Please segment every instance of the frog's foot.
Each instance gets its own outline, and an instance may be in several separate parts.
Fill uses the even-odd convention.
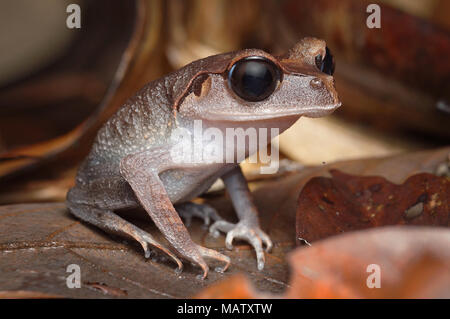
[[[72,214],[86,222],[97,226],[105,231],[133,239],[139,242],[144,250],[145,257],[149,258],[151,254],[150,245],[154,246],[162,251],[172,258],[176,263],[178,267],[177,272],[181,271],[183,267],[181,262],[170,250],[159,243],[148,233],[122,218],[109,209],[102,209],[89,205],[72,203],[68,202],[67,205]]]
[[[222,219],[214,208],[206,204],[201,204],[190,202],[186,202],[188,203],[184,203],[176,205],[175,208],[180,216],[184,219],[186,227],[189,227],[191,223],[192,217],[198,217],[203,219],[205,226],[209,225],[212,220],[217,221]]]
[[[264,252],[262,247],[263,243],[266,247],[266,251],[269,252],[273,245],[271,240],[267,234],[260,229],[258,225],[250,225],[247,223],[242,221],[236,224],[233,224],[223,220],[219,220],[212,225],[209,230],[212,235],[216,237],[218,236],[220,231],[227,233],[226,239],[225,243],[227,248],[231,250],[233,247],[232,243],[235,238],[244,240],[248,242],[252,245],[255,250],[257,258],[257,264],[258,270],[262,270],[264,268],[265,260]]]

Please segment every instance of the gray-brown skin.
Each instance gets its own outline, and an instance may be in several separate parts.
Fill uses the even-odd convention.
[[[168,241],[180,256],[200,266],[206,278],[209,268],[203,258],[208,257],[224,262],[223,272],[230,265],[229,257],[194,243],[179,215],[189,219],[193,216],[202,217],[207,224],[211,218],[216,222],[210,227],[210,232],[217,236],[219,231],[226,232],[226,247],[232,249],[232,239],[238,238],[249,242],[256,251],[258,269],[262,270],[265,262],[263,244],[268,252],[273,247],[269,236],[260,229],[257,210],[238,163],[208,163],[204,162],[182,163],[173,159],[170,152],[174,142],[170,134],[177,128],[185,128],[192,132],[194,120],[202,120],[203,128],[216,127],[225,133],[226,128],[266,128],[278,128],[280,133],[289,127],[302,116],[315,117],[325,116],[340,106],[332,76],[319,71],[315,63],[315,57],[320,54],[325,57],[325,41],[313,38],[305,38],[298,43],[285,55],[276,57],[260,50],[252,49],[212,56],[199,60],[148,84],[127,101],[101,128],[90,153],[79,169],[76,179],[76,184],[67,194],[67,205],[71,214],[108,232],[119,234],[136,240],[142,245],[146,257],[150,256],[149,244],[158,248],[175,260],[181,272],[182,263],[173,252],[156,241],[151,235],[118,216],[114,210],[142,206]],[[274,62],[282,72],[283,76],[274,92],[265,100],[257,102],[248,102],[237,96],[228,85],[227,74],[233,64],[243,58],[251,56],[264,57]],[[239,219],[236,225],[221,219],[210,206],[188,202],[209,188],[219,177],[223,180]],[[244,146],[246,156],[257,151]]]

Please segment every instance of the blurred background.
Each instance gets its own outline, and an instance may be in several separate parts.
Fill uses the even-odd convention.
[[[325,39],[336,60],[336,84],[343,106],[331,116],[323,119],[301,119],[280,137],[278,145],[282,157],[306,165],[320,165],[340,160],[373,157],[450,145],[450,0],[391,0],[377,1],[381,8],[381,29],[368,29],[366,8],[373,1],[353,0],[135,0],[2,0],[0,4],[0,204],[36,201],[62,201],[80,162],[87,154],[97,130],[130,96],[145,84],[192,61],[214,54],[245,48],[260,48],[275,54],[283,53],[304,36],[313,36]],[[81,28],[68,29],[66,7],[73,2],[81,7]]]

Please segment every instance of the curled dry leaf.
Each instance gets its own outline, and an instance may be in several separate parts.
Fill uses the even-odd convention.
[[[297,242],[299,243],[303,240],[310,242],[330,236],[349,231],[388,225],[421,225],[448,226],[450,209],[450,180],[445,177],[440,177],[426,173],[418,174],[410,177],[401,185],[394,184],[382,177],[363,177],[349,175],[333,169],[331,178],[323,177],[317,177],[310,180],[305,186],[300,194],[298,202],[296,227],[297,231]]]
[[[282,19],[271,21],[271,24],[281,23],[283,32],[276,40],[286,39],[286,35],[311,34],[327,40],[327,44],[335,54],[337,67],[334,75],[339,96],[345,106],[338,111],[341,116],[345,116],[353,121],[377,127],[382,131],[403,131],[407,134],[425,132],[448,139],[450,135],[448,127],[448,116],[445,105],[448,100],[450,65],[450,61],[441,62],[441,56],[447,56],[450,52],[450,39],[448,31],[438,26],[434,20],[440,15],[448,17],[448,11],[442,6],[446,1],[421,3],[430,7],[428,20],[392,7],[392,5],[408,8],[412,2],[392,1],[378,2],[382,15],[382,32],[374,32],[363,23],[367,18],[366,8],[373,2],[366,0],[343,0],[339,1],[319,0],[287,1],[280,2]],[[442,108],[437,102],[442,101]],[[426,10],[420,10],[424,15]],[[447,17],[441,21],[448,21]]]
[[[411,227],[393,226],[350,233],[330,238],[319,242],[310,247],[297,249],[289,257],[289,261],[292,268],[292,275],[291,284],[284,297],[289,298],[450,298],[450,232],[447,228],[425,227]]]

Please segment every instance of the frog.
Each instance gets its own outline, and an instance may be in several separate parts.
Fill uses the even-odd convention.
[[[211,128],[224,132],[231,128],[257,128],[274,132],[268,137],[273,138],[287,129],[303,116],[312,118],[326,116],[341,106],[333,79],[334,59],[324,40],[306,36],[284,54],[274,55],[260,49],[247,49],[214,55],[193,62],[145,85],[126,101],[99,129],[89,153],[78,168],[74,185],[67,193],[66,204],[69,212],[79,219],[104,231],[137,241],[144,251],[144,255],[147,259],[158,249],[176,263],[178,273],[183,269],[182,259],[200,267],[203,273],[197,276],[205,280],[210,269],[205,259],[224,264],[217,271],[226,271],[231,262],[229,257],[215,250],[200,245],[192,240],[183,219],[200,218],[209,226],[209,232],[216,237],[224,232],[226,248],[233,249],[233,240],[240,240],[249,243],[255,251],[258,270],[263,270],[265,263],[265,253],[270,253],[274,243],[266,232],[261,229],[258,211],[240,165],[241,159],[216,161],[200,160],[188,162],[175,157],[173,132],[182,128],[192,133],[195,121],[201,121],[204,129]],[[211,205],[192,201],[207,191],[218,178],[222,180],[239,221],[235,223],[224,220]],[[117,211],[142,207],[168,242],[160,243],[150,234],[122,217]],[[259,149],[237,143],[233,147],[248,157]]]

